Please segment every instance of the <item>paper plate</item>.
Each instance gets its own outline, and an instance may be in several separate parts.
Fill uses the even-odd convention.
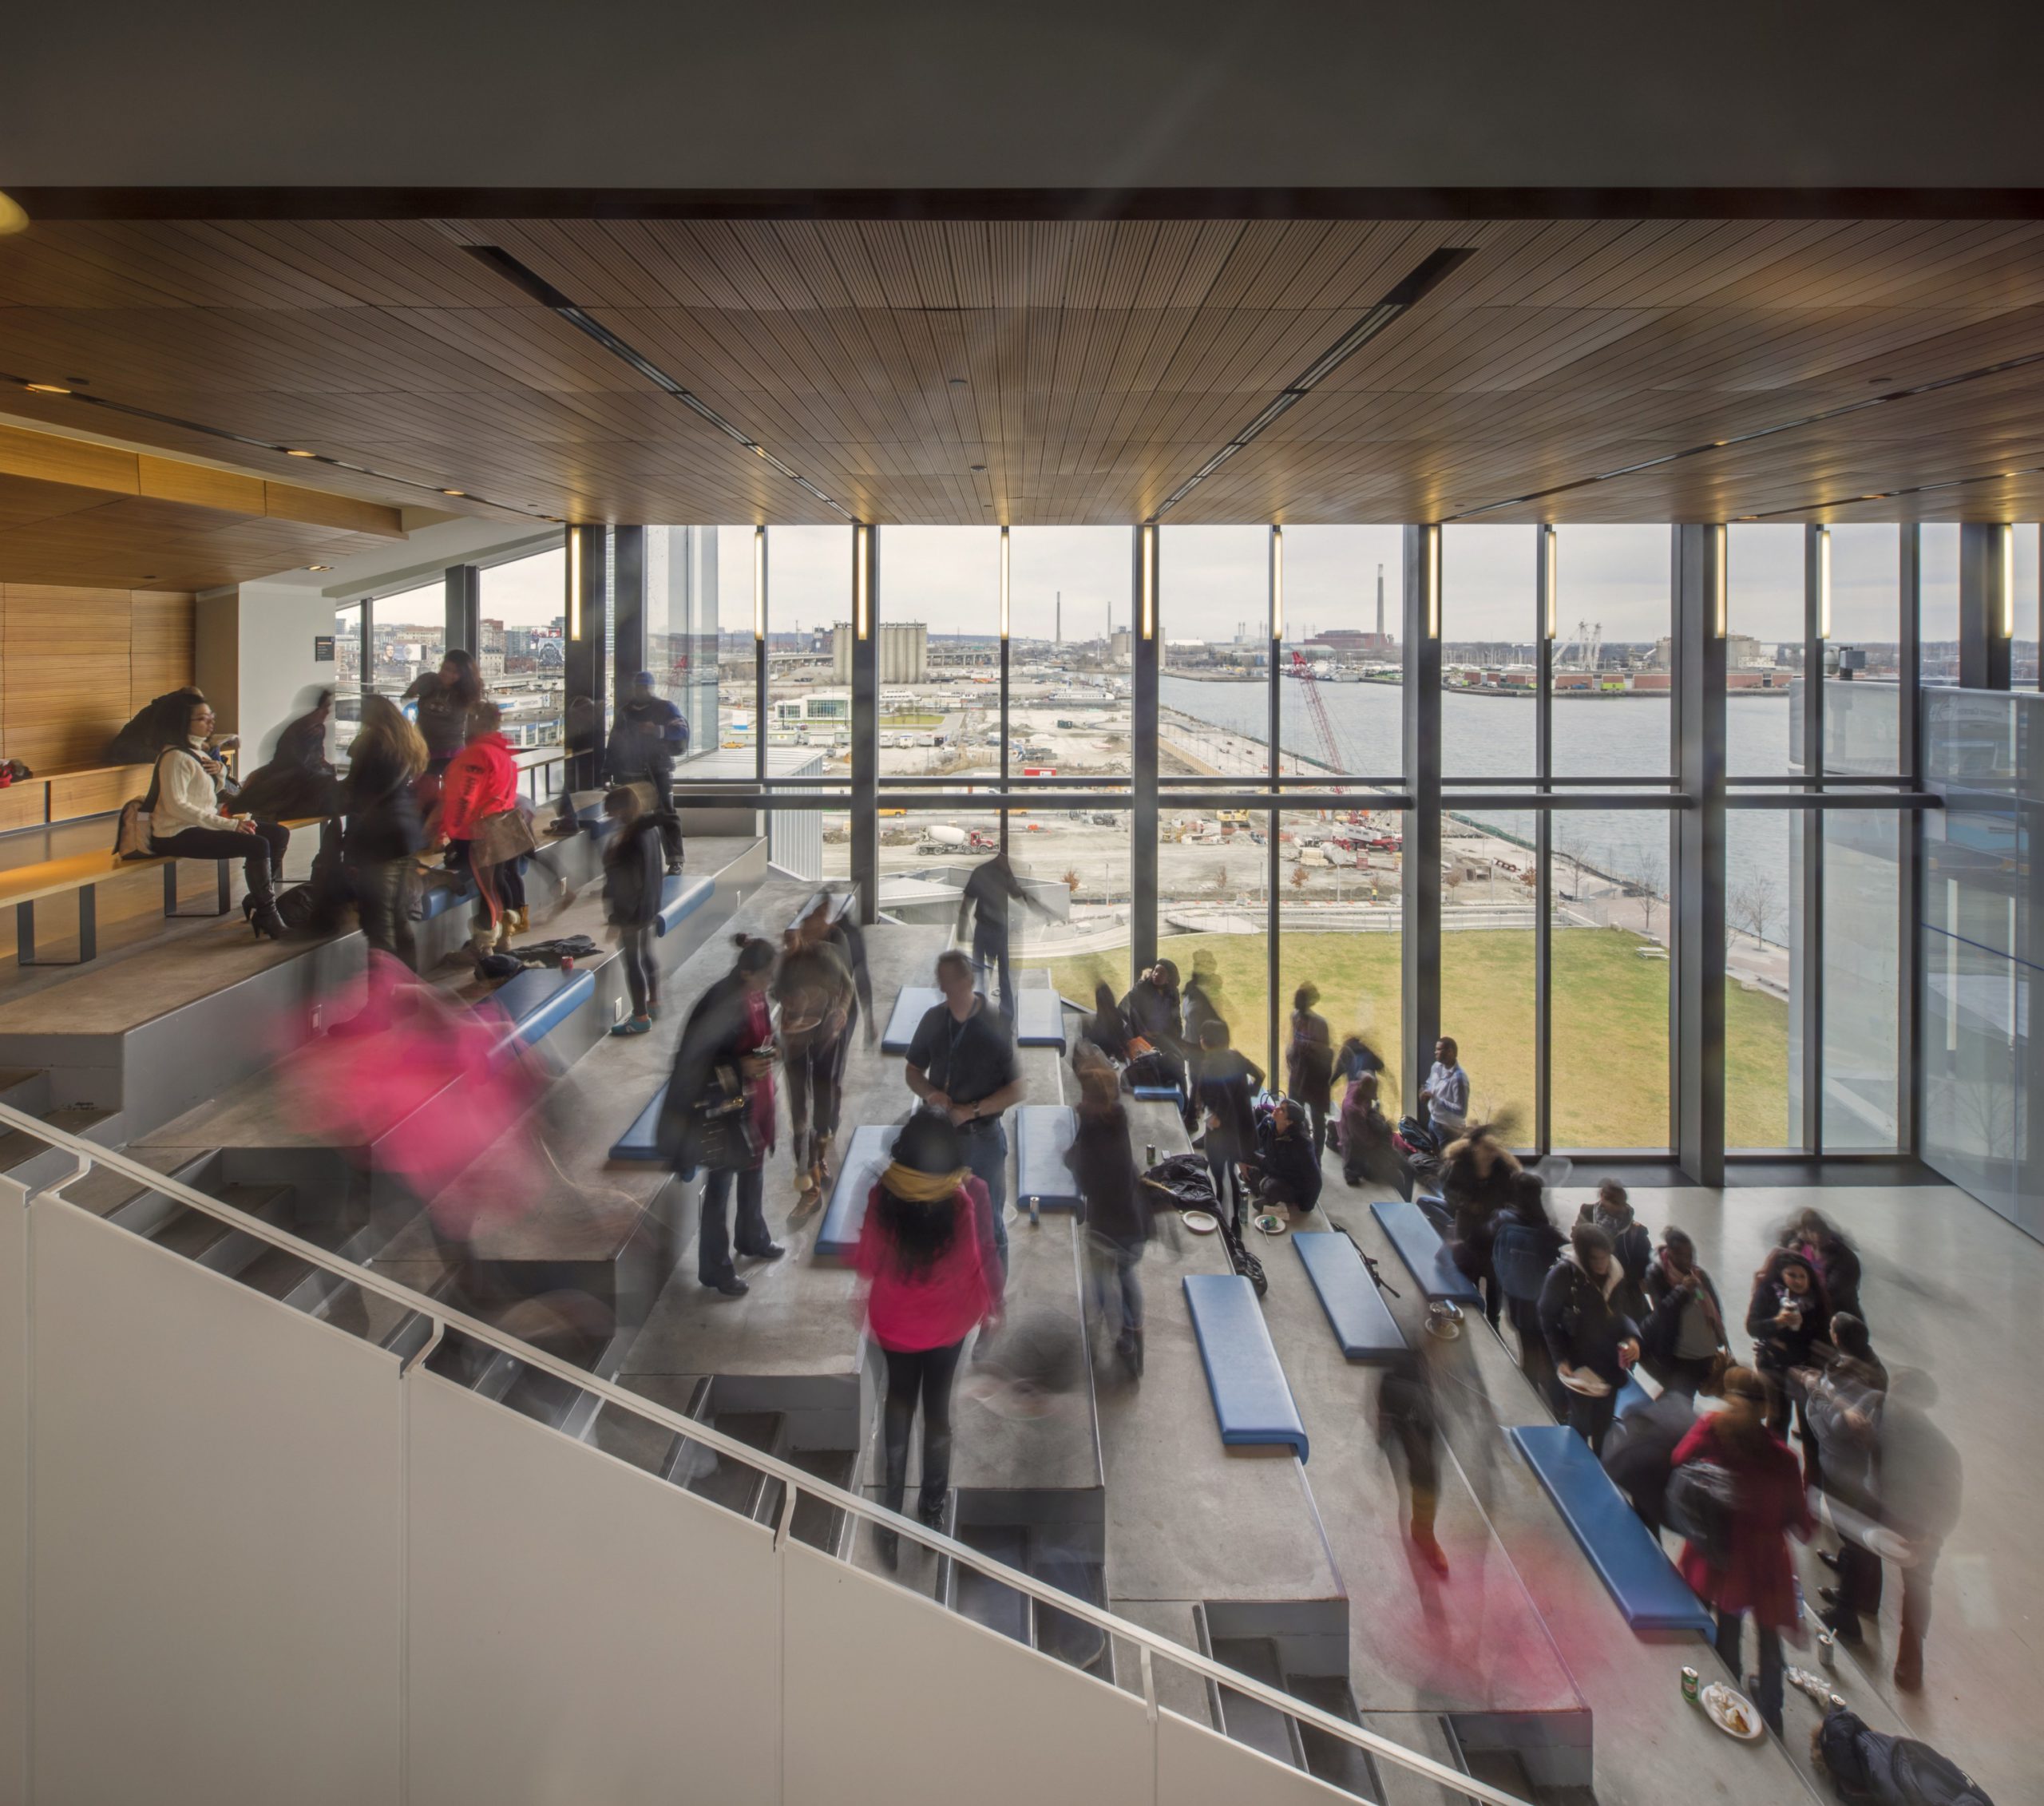
[[[1864,1547],[1872,1554],[1898,1566],[1910,1567],[1917,1564],[1917,1551],[1909,1542],[1884,1526],[1870,1523],[1863,1531],[1861,1539]]]
[[[1765,1727],[1755,1705],[1743,1694],[1722,1683],[1713,1681],[1701,1689],[1698,1699],[1712,1722],[1727,1734],[1741,1741],[1757,1741],[1765,1735]]]
[[[1208,1234],[1214,1233],[1219,1226],[1218,1218],[1211,1213],[1201,1210],[1187,1210],[1182,1214],[1182,1219],[1186,1227],[1196,1234]]]
[[[1289,1224],[1285,1219],[1273,1213],[1262,1213],[1254,1218],[1257,1230],[1267,1235],[1274,1236],[1288,1233]]]
[[[1598,1376],[1584,1370],[1579,1370],[1572,1375],[1556,1375],[1560,1383],[1566,1388],[1583,1396],[1591,1397],[1603,1397],[1610,1395],[1614,1388]]]

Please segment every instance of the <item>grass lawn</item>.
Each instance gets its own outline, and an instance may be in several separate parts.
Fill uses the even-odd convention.
[[[1555,932],[1554,1133],[1557,1146],[1663,1147],[1668,1145],[1669,964],[1639,956],[1642,938],[1619,929],[1557,929]],[[1531,1136],[1534,938],[1531,930],[1456,931],[1444,937],[1442,1010],[1447,1032],[1457,1036],[1479,1113],[1511,1109],[1522,1139]],[[1288,935],[1284,945],[1285,993],[1310,978],[1337,1038],[1359,1031],[1397,1065],[1401,937],[1382,933]],[[1786,1139],[1788,1009],[1781,1000],[1732,986],[1727,991],[1727,1136],[1729,1145],[1779,1147]],[[1273,1066],[1266,1042],[1266,948],[1262,936],[1170,936],[1160,949],[1189,975],[1195,953],[1210,953],[1221,983],[1216,996],[1234,1028],[1236,1044],[1268,1071]],[[1045,962],[1066,996],[1083,1001],[1103,977],[1120,994],[1127,987],[1127,955],[1119,951]]]

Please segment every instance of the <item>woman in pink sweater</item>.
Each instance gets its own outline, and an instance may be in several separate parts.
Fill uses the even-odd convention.
[[[924,1420],[919,1517],[933,1528],[943,1522],[949,1488],[951,1393],[965,1340],[975,1328],[1000,1314],[1002,1281],[988,1191],[968,1170],[960,1133],[947,1119],[921,1111],[898,1131],[889,1164],[869,1194],[854,1264],[869,1284],[866,1310],[870,1331],[885,1356],[888,1381],[883,1419],[885,1504],[898,1511],[904,1503],[909,1432],[920,1396]],[[897,1555],[896,1533],[881,1531],[875,1545],[890,1567]]]
[[[484,700],[469,711],[469,739],[445,772],[438,821],[439,833],[454,854],[450,863],[465,864],[473,873],[479,895],[470,945],[477,956],[507,944],[525,906],[522,877],[515,858],[497,865],[485,865],[473,857],[472,844],[480,825],[485,818],[517,807],[518,770],[509,743],[500,731],[501,714],[497,704]]]

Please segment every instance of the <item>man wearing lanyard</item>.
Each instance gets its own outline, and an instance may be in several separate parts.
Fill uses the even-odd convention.
[[[923,1016],[907,1052],[905,1075],[909,1088],[929,1108],[943,1111],[961,1130],[969,1170],[986,1185],[992,1204],[997,1250],[1004,1269],[1008,1261],[1005,1180],[1008,1147],[1001,1114],[1024,1098],[1011,1031],[1001,1015],[975,992],[972,964],[965,953],[953,949],[938,956],[935,974],[945,1000]]]

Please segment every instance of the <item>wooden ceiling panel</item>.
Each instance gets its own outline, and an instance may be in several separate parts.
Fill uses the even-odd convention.
[[[1124,521],[1167,495],[1432,250],[1452,244],[1475,255],[1182,503],[1171,519],[1388,519],[1562,489],[1568,511],[1780,502],[1849,480],[1935,497],[1896,510],[1987,507],[1982,472],[2043,462],[2044,365],[1780,433],[1807,415],[2044,350],[2044,224],[1991,221],[585,221],[41,224],[0,248],[0,370],[38,381],[86,377],[92,394],[196,424],[132,422],[132,433],[173,452],[206,451],[208,427],[367,465],[331,478],[337,492],[394,504],[452,486],[528,511],[596,519],[838,519],[654,383],[467,254],[461,240],[501,245],[845,506],[889,521]],[[1767,436],[1620,481],[1590,481],[1618,467],[1757,432]],[[22,397],[29,417],[85,425],[64,398]]]

